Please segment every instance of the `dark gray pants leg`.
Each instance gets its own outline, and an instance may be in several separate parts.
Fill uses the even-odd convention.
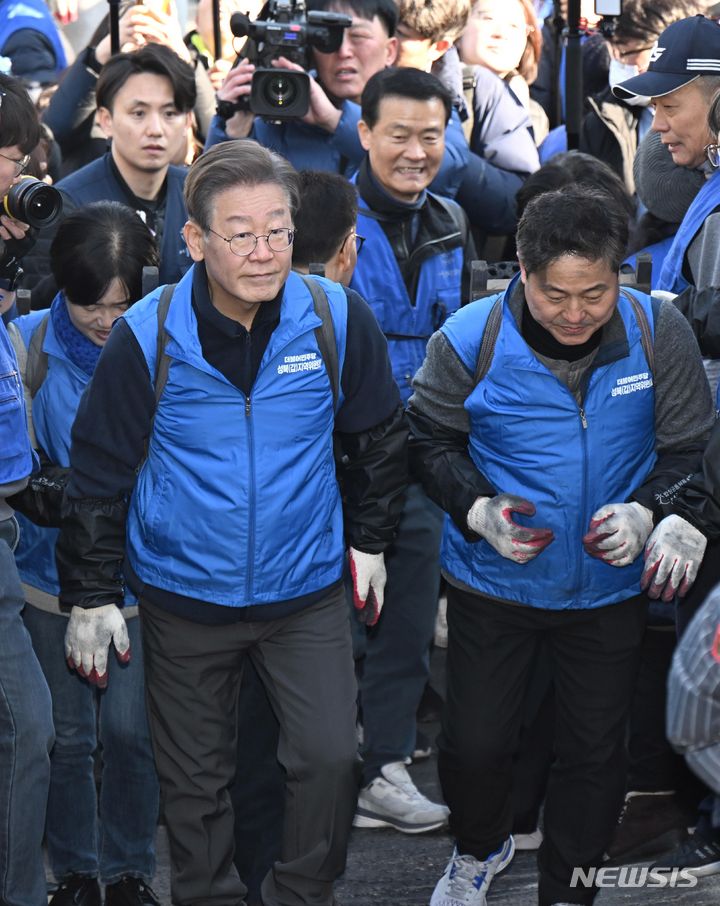
[[[261,886],[264,906],[298,906],[309,903],[330,906],[334,903],[333,882],[344,870],[348,840],[356,803],[359,768],[356,731],[356,692],[350,632],[344,593],[341,587],[328,600],[286,620],[283,627],[262,640],[250,651],[280,724],[279,760],[286,772],[286,803],[282,855]]]

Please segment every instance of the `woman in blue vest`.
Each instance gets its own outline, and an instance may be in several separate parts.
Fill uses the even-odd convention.
[[[22,540],[16,556],[27,604],[24,618],[52,694],[56,741],[52,754],[46,833],[49,861],[60,886],[50,902],[55,906],[100,906],[101,896],[98,878],[106,885],[106,904],[153,904],[157,902],[147,883],[155,872],[154,839],[158,812],[159,790],[146,722],[142,657],[110,665],[113,682],[101,693],[65,664],[64,642],[67,620],[57,605],[58,583],[54,553],[57,531],[42,514],[37,525],[22,516]],[[132,210],[117,202],[100,202],[78,210],[62,223],[51,249],[51,269],[60,290],[49,311],[33,312],[11,323],[32,415],[32,430],[44,465],[41,482],[35,481],[23,496],[34,519],[48,507],[33,505],[45,490],[62,487],[68,473],[72,425],[78,405],[114,323],[141,295],[142,266],[157,264],[157,251],[150,232]],[[124,611],[128,636],[136,653],[141,646],[137,608],[126,599]],[[97,746],[102,746],[102,777],[98,805],[94,773]],[[98,456],[102,456],[102,437],[98,439]]]

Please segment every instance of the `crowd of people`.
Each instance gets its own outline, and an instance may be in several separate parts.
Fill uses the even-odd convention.
[[[648,857],[661,873],[720,874],[720,586],[720,186],[720,23],[705,0],[624,0],[619,16],[600,16],[583,0],[579,25],[584,107],[580,136],[567,127],[568,7],[562,0],[297,0],[122,3],[81,47],[63,29],[77,17],[76,0],[0,0],[0,815],[0,906],[160,906],[153,885],[157,820],[169,831],[172,902],[178,906],[333,906],[352,827],[420,834],[447,827],[454,844],[429,906],[485,906],[492,882],[520,850],[537,850],[539,906],[591,905],[599,892],[590,870]],[[436,744],[442,802],[422,794],[407,768]],[[447,688],[430,685],[430,655],[446,618]],[[419,713],[431,695],[442,707],[437,742],[418,730]],[[494,291],[479,274],[504,278]]]

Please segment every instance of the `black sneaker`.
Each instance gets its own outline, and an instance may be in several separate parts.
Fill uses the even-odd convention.
[[[101,906],[102,899],[100,886],[97,878],[77,875],[70,875],[59,884],[49,901],[48,906]]]
[[[675,868],[682,869],[698,877],[720,873],[720,841],[709,841],[694,833],[684,842],[666,856],[652,865],[651,869],[662,871],[670,871]]]
[[[107,885],[105,892],[105,906],[160,906],[160,901],[150,886],[140,879],[132,877],[126,877],[113,884]]]
[[[647,793],[634,791],[628,793],[617,826],[607,850],[607,859],[615,861],[630,858],[636,859],[641,856],[649,857],[667,851],[687,838],[688,834],[688,826],[694,823],[695,817],[680,801],[674,791]]]

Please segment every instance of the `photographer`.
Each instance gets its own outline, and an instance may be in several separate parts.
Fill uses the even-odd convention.
[[[244,108],[250,95],[255,67],[249,60],[243,60],[230,72],[217,96],[219,115],[214,119],[209,132],[206,147],[231,138],[251,137],[263,145],[283,155],[299,170],[316,169],[351,175],[358,169],[364,153],[356,131],[360,116],[359,99],[368,80],[376,73],[396,62],[398,47],[396,32],[398,10],[393,0],[310,0],[307,9],[349,15],[353,23],[344,31],[341,45],[337,51],[326,53],[314,48],[312,55],[316,72],[310,74],[310,101],[308,113],[300,118],[274,122],[263,120]],[[443,194],[455,195],[469,155],[458,114],[454,113],[447,131],[445,156],[433,189]],[[303,67],[280,54],[271,61],[271,66],[303,73]]]
[[[5,816],[0,834],[0,901],[18,906],[39,906],[46,903],[45,873],[41,848],[49,779],[49,752],[53,742],[50,695],[20,615],[24,602],[13,554],[18,538],[17,524],[6,498],[24,487],[33,468],[33,456],[27,432],[24,401],[14,351],[0,318],[0,504],[0,813]],[[40,129],[34,109],[21,83],[0,74],[0,196],[4,198],[25,167],[28,156],[40,139]],[[15,258],[14,249],[24,238],[28,227],[4,214],[0,215],[0,279],[8,279],[7,272]]]

